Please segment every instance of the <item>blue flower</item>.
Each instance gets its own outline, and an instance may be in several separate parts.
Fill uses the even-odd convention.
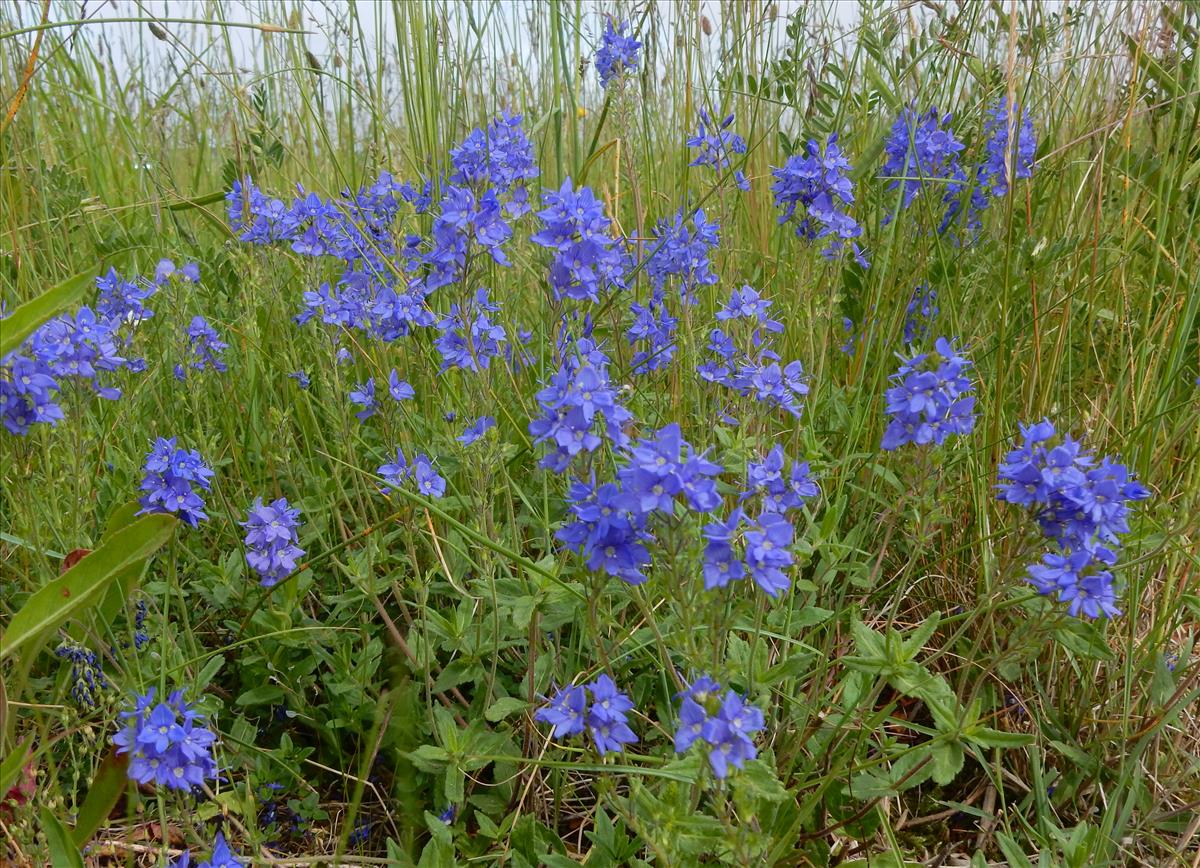
[[[101,316],[135,324],[153,316],[154,312],[145,305],[146,301],[156,293],[160,285],[160,281],[149,281],[139,277],[129,280],[122,277],[111,267],[105,274],[96,278],[96,285],[99,291],[96,310]]]
[[[203,371],[210,367],[219,372],[225,372],[227,367],[220,357],[228,346],[202,316],[194,316],[186,331],[188,343],[188,352],[190,356],[189,367],[197,371]],[[181,368],[177,366],[176,375],[178,379],[184,379],[180,374]]]
[[[597,302],[602,292],[626,288],[625,275],[630,263],[629,256],[621,251],[611,233],[611,221],[605,214],[603,205],[588,187],[574,188],[568,177],[558,191],[546,191],[543,196],[544,210],[538,214],[544,228],[531,236],[531,241],[555,252],[548,274],[555,299],[567,298]]]
[[[913,293],[907,307],[903,327],[903,342],[907,345],[923,339],[929,334],[930,327],[940,311],[937,305],[937,292],[926,284],[920,284],[914,288]]]
[[[1115,604],[1114,578],[1108,568],[1115,564],[1121,535],[1128,533],[1129,503],[1150,497],[1150,492],[1135,479],[1126,466],[1106,456],[1099,461],[1078,442],[1065,435],[1060,438],[1049,419],[1030,425],[1021,425],[1021,445],[1009,451],[999,466],[998,498],[1034,511],[1043,535],[1055,543],[1057,550],[1045,553],[1040,562],[1028,567],[1028,580],[1041,595],[1057,594],[1058,601],[1068,603],[1068,614],[1090,618],[1121,615]]]
[[[886,160],[880,176],[889,180],[888,190],[900,190],[899,210],[907,209],[913,201],[931,182],[935,191],[941,191],[943,203],[952,203],[966,184],[968,177],[960,165],[958,155],[964,148],[949,128],[951,115],[942,116],[935,107],[922,115],[917,114],[915,107],[907,106],[900,113],[885,144]],[[895,217],[894,213],[888,215],[885,222]],[[947,218],[952,216],[952,208]]]
[[[553,725],[553,736],[559,738],[583,732],[586,724],[587,698],[585,688],[581,686],[571,686],[561,690],[552,698],[547,706],[538,710],[534,715],[535,720]]]
[[[449,183],[468,186],[481,190],[489,186],[511,197],[504,205],[509,216],[518,217],[529,210],[526,182],[538,177],[539,171],[534,161],[534,150],[522,127],[522,116],[503,112],[489,123],[486,131],[476,128],[459,144],[450,150],[452,170]]]
[[[287,374],[288,377],[296,380],[301,389],[308,389],[310,385],[310,379],[304,370],[298,370]]]
[[[349,401],[362,408],[354,414],[361,423],[377,413],[378,405],[376,399],[376,388],[374,378],[370,377],[363,383],[356,386],[349,392]]]
[[[501,352],[501,346],[508,341],[504,327],[492,321],[489,315],[498,310],[498,306],[491,302],[486,288],[480,287],[476,291],[472,300],[464,305],[453,304],[448,314],[437,322],[437,327],[441,334],[434,340],[434,344],[442,356],[441,371],[453,368],[475,371],[489,368],[492,359]]]
[[[718,779],[726,779],[731,768],[742,769],[746,760],[757,757],[757,748],[752,738],[765,727],[764,715],[760,709],[746,703],[744,698],[731,690],[720,696],[720,685],[705,676],[700,678],[683,694],[678,727],[675,734],[675,749],[677,753],[687,752],[695,742],[702,742],[706,748],[711,768]]]
[[[630,509],[627,498],[614,483],[590,484],[576,480],[568,491],[568,503],[576,520],[565,525],[554,535],[570,549],[584,555],[589,570],[613,576],[635,586],[648,580],[641,569],[650,562],[649,553],[644,543],[649,540],[643,517]]]
[[[602,674],[586,686],[573,686],[562,689],[551,699],[548,705],[535,712],[535,720],[553,725],[553,736],[559,738],[580,733],[587,729],[600,756],[621,751],[626,744],[635,743],[639,740],[628,725],[628,713],[634,706],[628,696],[619,690],[608,675]],[[588,693],[592,699],[588,703]]]
[[[55,650],[55,655],[71,662],[70,695],[80,709],[88,709],[96,707],[100,691],[107,689],[109,685],[103,671],[102,661],[95,652],[71,641],[63,641]]]
[[[729,582],[743,579],[746,573],[745,565],[733,547],[739,538],[739,532],[743,519],[743,514],[741,508],[735,508],[726,521],[717,521],[707,524],[702,531],[706,541],[702,571],[706,591],[727,586]]]
[[[184,699],[182,690],[171,693],[166,702],[154,703],[155,691],[152,687],[147,694],[136,697],[133,709],[120,713],[126,724],[112,739],[118,754],[129,754],[128,778],[142,784],[153,783],[173,789],[189,790],[217,777],[217,768],[210,751],[217,738],[205,725],[203,717]]]
[[[196,868],[243,868],[243,863],[236,858],[230,849],[222,833],[218,832],[215,839],[210,860],[199,864]]]
[[[393,368],[390,372],[388,377],[389,389],[389,393],[392,399],[398,402],[415,398],[415,391],[411,385],[406,381],[400,378],[398,372]]]
[[[177,514],[181,520],[194,527],[207,517],[204,500],[195,488],[209,491],[213,473],[197,451],[177,448],[175,438],[159,438],[154,443],[144,466],[145,474],[141,485],[142,495],[138,515],[153,513]]]
[[[746,563],[752,579],[768,595],[775,598],[790,587],[790,581],[784,570],[793,564],[793,557],[790,551],[794,532],[790,521],[781,513],[763,512],[745,533],[745,549]]]
[[[243,525],[247,530],[245,542],[247,548],[246,559],[249,564],[261,577],[261,586],[270,588],[296,570],[297,560],[306,552],[297,546],[300,510],[289,506],[286,498],[280,498],[268,505],[264,505],[261,498],[256,498],[249,510],[247,520]]]
[[[786,478],[784,472],[785,457],[782,446],[776,444],[762,462],[749,462],[747,480],[749,490],[742,495],[742,501],[756,493],[763,494],[762,507],[763,512],[784,512],[800,508],[806,499],[817,496],[820,492],[807,462],[793,462]]]
[[[629,441],[622,428],[633,416],[618,400],[618,393],[609,380],[608,357],[590,338],[581,338],[574,342],[573,352],[565,352],[559,369],[551,375],[549,383],[537,393],[537,400],[544,413],[530,422],[528,429],[536,444],[547,443],[552,447],[542,458],[539,466],[557,473],[565,472],[574,458],[582,452],[595,452],[603,441],[598,432],[602,432],[618,447]]]
[[[14,435],[25,435],[33,424],[42,423],[54,426],[65,416],[55,397],[61,388],[49,364],[37,358],[31,358],[11,353],[0,360],[0,411],[5,427]]]
[[[853,183],[848,174],[852,167],[837,144],[837,134],[830,134],[823,154],[817,140],[808,140],[806,156],[796,154],[788,158],[783,167],[771,170],[775,180],[772,188],[776,206],[784,209],[777,221],[781,224],[796,219],[797,208],[803,208],[803,216],[796,224],[795,233],[797,237],[812,241],[822,238],[830,238],[821,254],[827,258],[835,258],[848,245],[856,260],[865,269],[869,264],[856,239],[862,235],[862,228],[845,210],[854,200]]]
[[[629,308],[635,319],[626,333],[627,341],[635,347],[639,342],[648,344],[647,348],[639,350],[634,354],[632,361],[632,373],[638,375],[666,368],[675,355],[674,334],[678,324],[678,319],[670,315],[660,289],[655,289],[649,305],[644,307],[635,302]]]
[[[472,444],[484,436],[487,430],[495,426],[496,422],[494,418],[490,416],[481,416],[460,435],[456,439],[465,446]]]
[[[700,110],[698,133],[686,140],[687,147],[696,149],[700,152],[688,165],[693,166],[708,166],[718,172],[729,167],[732,155],[746,154],[747,147],[743,138],[729,129],[735,118],[732,113],[725,117],[719,124],[715,123],[705,110]],[[749,191],[749,183],[742,170],[737,170],[734,175],[735,182],[740,189]]]
[[[689,303],[696,303],[696,287],[716,284],[719,278],[711,267],[710,254],[719,245],[719,225],[708,222],[704,210],[696,209],[691,219],[691,229],[685,222],[682,209],[676,213],[673,221],[661,220],[655,225],[645,264],[646,271],[655,289],[662,290],[670,279],[678,279],[681,299]]]
[[[978,228],[978,213],[988,207],[992,199],[1006,196],[1010,189],[1009,166],[1015,179],[1032,178],[1037,141],[1032,120],[1027,109],[1021,109],[1019,120],[1011,119],[1010,104],[1006,96],[998,99],[988,112],[983,134],[987,137],[985,158],[976,171],[976,185],[972,194],[967,228]],[[1015,127],[1016,140],[1014,145],[1010,145],[1009,122]]]
[[[894,385],[886,391],[887,411],[892,417],[881,443],[883,450],[892,450],[909,443],[918,445],[941,444],[951,435],[965,435],[973,430],[975,422],[973,384],[965,374],[973,364],[955,348],[952,340],[939,337],[935,343],[936,353],[918,354],[908,358],[901,356],[901,366],[889,379]]]
[[[616,473],[630,510],[647,517],[651,512],[673,513],[675,499],[681,495],[689,508],[698,512],[710,512],[721,502],[713,478],[721,473],[722,467],[707,460],[702,453],[694,453],[692,446],[684,439],[679,424],[671,423],[655,432],[654,437],[641,439],[629,451],[629,462]]]
[[[390,485],[398,487],[411,476],[412,470],[400,447],[396,447],[396,461],[386,463],[378,467],[377,474],[386,480]],[[386,494],[390,489],[382,487],[382,493]]]
[[[413,463],[413,476],[416,482],[418,492],[424,496],[434,498],[440,498],[444,495],[446,488],[446,482],[433,467],[431,460],[425,454],[418,454]]]
[[[595,56],[595,65],[602,88],[607,88],[610,82],[628,72],[637,72],[639,62],[638,53],[642,43],[625,33],[629,22],[623,22],[614,28],[613,18],[609,17],[601,41],[601,46]]]

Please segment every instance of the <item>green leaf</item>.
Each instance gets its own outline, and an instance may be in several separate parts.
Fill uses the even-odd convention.
[[[529,704],[523,700],[512,697],[499,698],[485,712],[485,718],[490,722],[498,722],[513,714],[526,708]]]
[[[997,830],[995,836],[1008,864],[1014,868],[1034,868],[1034,864],[1022,850],[1015,840],[1004,832]]]
[[[1110,661],[1116,658],[1105,642],[1102,632],[1091,623],[1075,618],[1068,618],[1056,628],[1053,635],[1058,642],[1069,650],[1083,657],[1096,660]]]
[[[763,676],[763,682],[768,685],[774,684],[785,679],[799,676],[808,671],[817,653],[802,651],[792,655],[769,669]]]
[[[157,514],[144,517],[114,535],[97,549],[83,558],[69,570],[34,593],[14,616],[0,641],[0,660],[11,655],[32,639],[59,626],[75,614],[99,601],[111,581],[124,567],[148,556],[168,541],[177,523],[173,516]]]
[[[73,304],[92,283],[97,274],[97,269],[93,267],[70,277],[17,308],[4,322],[3,330],[0,334],[0,357],[6,355],[19,347],[21,343],[41,325]]]
[[[419,770],[429,773],[435,773],[441,770],[449,759],[449,755],[445,749],[435,745],[423,745],[405,754]]]
[[[225,660],[224,656],[219,654],[209,659],[196,678],[193,688],[197,693],[202,693],[224,664]]]
[[[745,763],[744,767],[734,778],[734,786],[743,794],[758,799],[769,801],[786,801],[789,797],[789,793],[779,781],[775,773],[763,760],[755,759]]]
[[[1034,741],[1034,737],[1030,734],[1003,731],[984,726],[976,726],[966,728],[963,734],[967,740],[985,747],[1008,748],[1019,747],[1030,744]]]
[[[12,788],[26,763],[30,760],[29,749],[33,736],[29,735],[0,761],[0,794],[6,794]]]
[[[931,776],[935,783],[943,786],[950,784],[962,769],[965,757],[961,743],[956,740],[948,740],[935,745],[932,751],[932,769]]]
[[[50,861],[52,868],[83,868],[83,861],[79,850],[72,841],[71,837],[67,830],[48,808],[43,808],[40,813],[41,824],[45,833],[50,854]]]
[[[483,675],[483,671],[476,660],[468,658],[458,658],[447,665],[439,675],[432,688],[437,692],[445,691],[469,681],[476,680]]]
[[[72,832],[72,839],[76,847],[82,847],[87,843],[106,820],[127,786],[128,754],[116,754],[116,748],[111,748],[102,761],[78,813],[76,824]]]
[[[465,796],[463,772],[457,767],[452,765],[446,767],[444,775],[444,788],[446,800],[453,804],[459,804],[464,800]]]
[[[139,585],[146,568],[147,559],[143,558],[131,563],[122,569],[111,584],[98,607],[97,616],[101,627],[111,624]],[[137,513],[142,506],[136,500],[117,506],[110,514],[101,537],[101,544],[137,520]]]
[[[237,698],[236,703],[243,706],[274,704],[284,697],[284,690],[277,685],[268,684],[252,688],[244,692]]]

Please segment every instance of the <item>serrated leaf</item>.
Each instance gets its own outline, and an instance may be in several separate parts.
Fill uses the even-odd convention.
[[[446,750],[436,745],[423,745],[412,751],[408,751],[406,755],[419,770],[429,773],[435,773],[441,770],[449,760],[449,755]]]
[[[485,712],[485,719],[493,723],[498,722],[513,714],[526,708],[529,704],[523,700],[513,697],[505,697],[499,699],[490,706]]]
[[[961,743],[955,740],[947,740],[935,745],[932,750],[931,777],[939,785],[947,785],[952,782],[961,770],[965,760],[965,755]]]

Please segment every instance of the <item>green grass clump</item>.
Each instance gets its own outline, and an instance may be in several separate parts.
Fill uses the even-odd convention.
[[[1200,656],[1195,653],[1200,487],[1200,18],[1191,3],[857,4],[570,2],[209,3],[85,8],[65,3],[0,6],[0,296],[9,312],[34,299],[68,312],[96,302],[95,274],[153,275],[160,258],[200,264],[199,282],[173,279],[149,301],[155,316],[126,329],[147,370],[113,375],[124,395],[107,402],[71,385],[59,395],[66,419],[19,437],[0,430],[0,624],[11,647],[0,659],[0,796],[4,859],[17,864],[78,864],[80,846],[124,864],[159,864],[182,843],[207,856],[218,827],[247,864],[741,865],[1187,865],[1200,858]],[[506,108],[522,114],[541,175],[530,185],[535,214],[516,219],[506,266],[472,255],[468,279],[429,298],[440,315],[486,285],[511,344],[527,330],[526,364],[444,372],[429,329],[386,343],[360,330],[295,321],[304,293],[342,274],[337,262],[237,240],[224,208],[230,184],[246,177],[289,204],[297,184],[327,199],[392,175],[444,185],[451,147]],[[624,458],[607,445],[561,476],[542,469],[530,430],[567,313],[590,313],[638,438],[673,423],[723,468],[724,518],[751,462],[775,446],[810,464],[822,490],[796,518],[789,591],[775,601],[745,582],[706,593],[700,573],[703,517],[661,523],[648,582],[634,587],[592,571],[559,541],[571,475],[610,481]],[[1122,617],[1087,622],[1031,590],[1025,570],[1046,549],[1028,513],[996,499],[997,468],[1022,424],[1044,418],[1133,470],[1153,496],[1134,507],[1115,571]],[[591,305],[551,298],[548,250],[530,243],[541,193],[568,179],[591,186],[633,251],[652,252],[657,221],[699,207],[721,227],[714,283],[680,306],[675,358],[660,371],[634,376],[628,303],[651,298],[648,268],[631,268],[628,290]],[[1029,108],[1037,130],[1036,169],[986,210],[974,241],[939,233],[941,187],[904,209],[879,172],[892,122],[906,105],[950,111],[969,172],[985,155],[987,109],[1005,97]],[[979,416],[973,432],[940,446],[879,450],[908,305],[918,284],[937,290],[936,331],[969,348]],[[219,736],[220,779],[198,797],[129,783],[110,745],[132,694],[185,686]],[[769,410],[696,376],[719,308],[744,283],[760,290],[785,328],[774,342],[782,361],[802,360],[811,387],[800,418]],[[821,253],[777,222],[770,169],[833,133],[849,158],[869,268]],[[684,680],[709,672],[765,713],[756,759],[720,783],[697,748],[678,756],[672,746]],[[199,452],[216,473],[198,528],[131,521],[147,451],[160,435]],[[631,697],[637,743],[601,757],[581,738],[555,738],[533,715],[558,688],[604,674]],[[246,566],[243,521],[256,496],[300,508],[302,568],[271,590]],[[592,60],[609,13],[643,42],[640,71],[602,92]],[[686,144],[701,111],[734,121],[748,148],[723,172],[696,165]],[[442,499],[380,489],[376,472],[399,448],[431,456],[448,486]],[[197,315],[222,335],[226,370],[172,376]],[[62,646],[91,650],[105,675],[92,707],[80,707]],[[361,423],[348,392],[374,376],[382,409]],[[430,234],[431,213],[402,207],[391,236]],[[415,399],[397,403],[384,395],[392,368],[414,385]],[[497,426],[469,447],[455,438],[481,414]],[[98,550],[60,580],[76,549]]]

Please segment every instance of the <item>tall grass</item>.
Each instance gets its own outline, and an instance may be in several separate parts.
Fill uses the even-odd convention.
[[[0,7],[0,92],[11,121],[0,135],[0,295],[10,307],[89,266],[150,273],[161,256],[201,263],[202,284],[158,295],[155,316],[138,330],[152,367],[114,403],[72,397],[65,422],[22,439],[0,434],[0,580],[5,618],[61,568],[58,553],[95,546],[111,508],[132,498],[150,439],[176,435],[215,464],[212,520],[155,560],[143,584],[155,640],[148,653],[109,655],[113,691],[101,709],[81,714],[68,703],[66,671],[48,653],[3,673],[31,688],[9,704],[3,753],[36,732],[39,800],[68,821],[85,795],[127,691],[160,682],[203,692],[222,734],[228,784],[186,817],[146,795],[102,834],[125,857],[150,817],[204,842],[218,813],[246,853],[293,852],[367,865],[371,857],[400,864],[558,864],[591,852],[587,864],[852,864],[937,860],[1052,865],[1197,864],[1200,791],[1200,659],[1194,651],[1200,538],[1200,59],[1196,8],[1186,3],[859,3],[854,17],[831,5],[404,2],[304,5],[207,3],[86,8],[54,3],[40,30],[40,4]],[[612,588],[553,541],[564,514],[562,481],[538,469],[528,432],[562,310],[549,302],[543,261],[528,244],[513,250],[514,267],[482,271],[510,334],[531,329],[535,365],[515,374],[434,376],[440,360],[427,340],[374,343],[348,332],[353,365],[335,365],[331,332],[293,324],[302,293],[332,274],[285,248],[254,249],[233,239],[219,194],[242,176],[283,197],[297,184],[326,196],[370,182],[383,168],[404,179],[442,174],[450,146],[505,107],[524,113],[546,188],[571,178],[594,187],[625,234],[647,240],[656,220],[698,203],[721,225],[720,283],[681,316],[680,358],[666,373],[631,380],[630,404],[645,431],[679,420],[692,443],[744,460],[779,442],[818,469],[823,494],[800,529],[792,594],[774,605],[761,595],[702,606],[696,577],[666,563],[644,589]],[[1021,423],[1046,417],[1128,463],[1155,495],[1141,507],[1121,563],[1123,617],[1094,626],[1024,592],[1024,566],[1036,557],[1019,514],[995,499],[996,466]],[[895,221],[896,196],[878,177],[883,140],[903,105],[949,109],[970,155],[981,152],[984,109],[1007,93],[1031,108],[1039,134],[1036,173],[988,211],[980,243],[962,247],[937,234],[928,196]],[[913,286],[937,287],[940,332],[961,337],[977,365],[981,418],[972,437],[921,459],[879,453],[884,398]],[[778,352],[804,361],[813,388],[800,421],[717,426],[725,401],[693,376],[715,310],[743,282],[763,290],[787,327]],[[670,752],[675,672],[727,671],[769,710],[763,773],[714,796]],[[1031,736],[1024,746],[966,744],[967,762],[951,782],[905,788],[905,753],[937,735],[927,711],[891,675],[852,665],[865,654],[853,624],[906,633],[928,624],[915,659],[994,729]],[[851,158],[870,269],[828,262],[776,223],[769,169],[834,131]],[[551,746],[530,711],[552,684],[610,670],[644,710],[639,750],[615,764]],[[304,511],[311,569],[268,596],[246,575],[239,523],[254,496],[286,496]],[[379,496],[373,470],[393,445],[439,452],[451,495],[438,511]],[[744,194],[694,166],[684,143],[701,109],[736,115],[752,189]],[[601,92],[590,62],[606,13],[630,20],[644,43],[642,72],[620,92]],[[184,323],[204,314],[229,340],[229,375],[172,379]],[[345,396],[354,382],[410,371],[417,399],[360,427]],[[308,838],[263,831],[256,797],[277,781],[311,825]],[[0,817],[9,858],[42,865],[45,845],[28,807]],[[422,755],[465,773],[466,820],[445,836],[436,819],[455,786]],[[629,363],[620,302],[596,317],[623,373]],[[487,412],[500,431],[472,453],[453,442],[464,422]],[[128,639],[124,618],[88,640],[99,649]],[[854,354],[842,353],[844,317],[854,321]],[[286,375],[301,368],[313,378],[306,392]],[[411,216],[402,231],[427,232],[426,218]]]

